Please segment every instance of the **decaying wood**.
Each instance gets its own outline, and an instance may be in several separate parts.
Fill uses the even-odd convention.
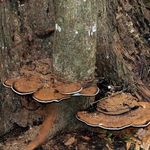
[[[115,0],[110,0],[106,1],[99,1],[99,6],[98,23],[98,42],[97,49],[98,47],[97,56],[97,72],[98,76],[107,78],[110,82],[110,84],[119,85],[121,84],[128,88],[129,92],[138,93],[139,97],[143,100],[150,101],[150,94],[149,96],[150,90],[149,86],[150,80],[149,72],[150,60],[150,47],[148,37],[149,37],[149,33],[150,25],[149,27],[150,14],[150,10],[146,9],[142,1],[142,0],[127,1]]]

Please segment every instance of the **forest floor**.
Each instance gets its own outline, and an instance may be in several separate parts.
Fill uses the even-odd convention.
[[[130,135],[128,133],[132,131],[132,130],[135,131],[135,129],[130,129],[130,131],[117,132],[100,129],[92,131],[85,129],[84,130],[80,130],[68,133],[60,133],[57,135],[52,139],[47,141],[43,146],[36,149],[37,150],[126,150],[126,141],[128,140]],[[35,137],[39,130],[39,126],[36,126],[32,128],[24,128],[17,127],[8,134],[4,136],[4,137],[0,139],[0,150],[25,150],[26,145]]]

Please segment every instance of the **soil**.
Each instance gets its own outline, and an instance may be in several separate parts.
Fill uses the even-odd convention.
[[[117,135],[111,133],[111,132],[104,130],[98,129],[98,132],[85,129],[83,131],[82,129],[77,131],[65,133],[60,133],[53,138],[54,139],[49,139],[45,144],[35,150],[114,150],[125,150],[125,142],[123,138],[121,138]],[[0,150],[25,150],[26,145],[35,137],[38,132],[40,126],[35,126],[31,128],[22,128],[18,126],[16,126],[16,128],[8,134],[4,136],[4,137],[0,139]]]

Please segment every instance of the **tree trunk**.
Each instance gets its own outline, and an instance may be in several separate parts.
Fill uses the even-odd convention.
[[[68,81],[74,82],[94,79],[95,71],[95,65],[96,59],[95,55],[96,51],[96,35],[97,13],[96,0],[92,1],[84,1],[78,2],[75,0],[70,0],[66,1],[62,0],[55,1],[56,23],[55,22],[56,29],[54,41],[53,62],[54,71],[59,75],[64,78]],[[71,123],[71,120],[73,124],[77,110],[85,109],[89,105],[89,101],[93,99],[87,98],[76,97],[70,99],[63,102],[59,104],[60,108],[58,116],[59,120],[64,120],[65,118],[64,124],[74,127]],[[65,127],[62,122],[61,124],[64,128]],[[66,110],[69,112],[66,114]],[[74,125],[77,126],[76,122]]]
[[[78,1],[78,2],[74,0],[69,1],[57,0],[56,2],[55,0],[56,18],[56,27],[55,42],[53,56],[54,64],[54,68],[56,71],[67,79],[73,81],[79,80],[92,79],[94,78],[95,64],[96,58],[95,60],[96,45],[97,13],[96,1],[95,0],[91,2],[89,1]]]
[[[150,79],[150,48],[149,41],[150,33],[149,35],[150,27],[150,11],[146,8],[141,0],[126,1],[118,0],[109,0],[107,1],[103,0],[99,2],[98,24],[97,53],[97,73],[99,77],[104,77],[111,82],[109,84],[118,85],[122,85],[130,91],[134,93],[141,100],[150,100],[150,91],[149,87]]]
[[[7,78],[12,76],[18,74],[18,71],[22,65],[35,60],[46,58],[51,55],[53,43],[53,36],[50,31],[50,30],[54,28],[54,13],[52,0],[43,0],[45,1],[38,0],[26,1],[14,0],[12,1],[6,0],[4,1],[0,1],[0,77],[2,81]],[[25,110],[21,107],[20,100],[23,97],[19,97],[10,90],[3,87],[1,82],[0,84],[0,100],[1,98],[0,105],[0,135],[4,134],[12,128],[15,122],[21,126],[25,127],[32,124],[33,120],[37,120],[38,116],[34,116],[35,112]]]
[[[68,0],[66,1],[62,0],[58,0],[53,4],[55,5],[56,19],[55,28],[56,28],[54,41],[53,62],[53,69],[56,74],[67,81],[72,82],[82,81],[87,80],[93,80],[95,73],[95,65],[96,59],[95,55],[96,51],[96,35],[97,13],[96,0],[90,1],[82,1],[78,2],[75,0]],[[95,98],[74,97],[63,101],[58,104],[48,104],[47,110],[53,109],[49,114],[42,127],[37,137],[28,145],[27,150],[30,150],[42,144],[48,136],[50,137],[54,136],[57,132],[62,130],[66,131],[80,127],[79,126],[79,122],[75,117],[77,112],[86,108],[90,105],[90,102]]]

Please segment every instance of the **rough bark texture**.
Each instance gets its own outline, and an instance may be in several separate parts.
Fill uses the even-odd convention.
[[[52,2],[51,0],[47,0],[41,1],[40,0],[24,1],[15,0],[11,1],[6,0],[4,1],[0,1],[0,79],[3,80],[17,73],[17,72],[23,64],[27,63],[31,61],[36,60],[43,58],[46,58],[51,55],[53,42],[53,36],[49,33],[50,29],[54,28],[54,14]],[[13,126],[14,122],[22,126],[26,126],[34,121],[30,121],[34,118],[30,117],[35,113],[23,109],[20,102],[21,97],[17,96],[10,90],[3,87],[1,82],[0,85],[0,135],[1,135],[9,131]],[[36,120],[37,117],[34,116]]]
[[[150,13],[148,9],[146,9],[142,1],[138,0],[129,1],[129,0],[124,1],[120,0],[109,0],[107,1],[103,0],[99,1],[98,26],[98,39],[97,37],[98,42],[97,49],[98,47],[97,56],[97,67],[98,65],[97,72],[98,76],[104,77],[108,79],[112,85],[120,85],[122,84],[137,95],[141,100],[150,100],[150,92],[149,88],[150,78],[149,70],[150,62],[149,34],[150,27],[149,22]]]
[[[125,87],[129,87],[137,96],[142,97],[148,100],[150,96],[148,98],[149,90],[150,64],[149,33],[150,29],[149,22],[150,18],[149,9],[145,8],[141,0],[135,0],[131,1],[125,0],[99,0],[97,5],[99,9],[98,15],[97,64],[97,75],[100,77],[105,77],[114,85],[125,85]],[[14,0],[12,1],[4,0],[0,2],[0,77],[2,81],[14,71],[16,75],[17,70],[25,63],[42,58],[46,58],[52,55],[53,35],[52,37],[49,31],[54,27],[54,14],[52,0]],[[95,32],[96,14],[91,13],[96,13],[95,4],[95,0],[91,2],[87,0],[82,1],[68,0],[57,0],[55,2],[56,22],[56,41],[54,55],[54,69],[63,76],[72,81],[90,78],[94,76],[93,72],[95,68]],[[36,118],[33,114],[35,113],[22,108],[20,101],[21,97],[15,95],[9,89],[5,89],[0,82],[0,135],[1,135],[9,131],[13,126],[14,122],[22,126],[26,126]],[[85,108],[90,100],[84,99],[80,102],[80,98],[74,98],[74,99],[57,104],[56,104],[59,109],[59,116],[57,122],[57,126],[54,127],[51,133],[54,133],[59,130],[66,127],[75,121],[74,116],[76,111]],[[75,11],[75,17],[71,14]]]
[[[61,0],[56,0],[55,3],[56,21],[56,25],[55,23],[56,29],[55,42],[53,55],[54,65],[54,69],[60,74],[67,78],[65,79],[76,81],[74,80],[94,79],[95,63],[96,42],[97,16],[97,11],[96,0],[91,1],[87,1],[65,0],[67,1]]]
[[[56,29],[54,41],[53,62],[53,68],[56,73],[62,77],[66,79],[66,81],[70,81],[74,82],[87,79],[94,79],[95,71],[95,65],[96,59],[95,55],[96,51],[96,30],[97,12],[96,1],[84,1],[68,0],[66,1],[62,0],[58,0],[54,2],[55,7],[56,19],[55,27]],[[79,123],[75,117],[77,112],[86,108],[91,104],[89,103],[95,99],[93,98],[79,97],[75,97],[70,99],[63,101],[57,105],[57,117],[56,115],[57,120],[55,121],[53,126],[50,130],[50,136],[63,129],[67,130],[74,129],[78,127]]]
[[[43,58],[51,57],[52,51],[53,37],[49,32],[54,26],[54,15],[53,4],[51,0],[46,0],[42,1],[38,0],[20,1],[17,0],[13,1],[9,1],[5,0],[7,1],[0,2],[0,33],[2,33],[0,39],[0,57],[1,69],[0,76],[1,80],[3,80],[10,76],[17,75],[18,71],[23,64],[31,62]],[[96,23],[96,19],[95,0],[94,3],[84,2],[77,4],[75,8],[72,11],[71,16],[76,11],[79,16],[75,16],[73,21],[83,21],[77,24],[77,28],[72,34],[72,24],[67,28],[68,23],[72,23],[69,17],[67,22],[67,15],[64,21],[64,27],[62,26],[65,32],[60,32],[64,35],[58,34],[58,29],[56,36],[56,46],[60,48],[53,53],[56,55],[56,51],[60,57],[59,62],[55,61],[54,66],[58,68],[58,66],[64,67],[68,73],[68,78],[75,80],[90,78],[94,78],[95,62],[96,42],[95,33]],[[1,110],[0,135],[1,135],[7,132],[12,128],[14,123],[16,123],[24,127],[30,124],[31,125],[33,121],[39,118],[35,111],[29,111],[23,108],[19,100],[25,99],[30,102],[32,99],[26,97],[16,96],[11,90],[4,88],[1,83],[0,99],[1,98],[0,104]],[[90,99],[82,98],[74,98],[68,101],[65,101],[57,105],[59,112],[56,125],[55,127],[54,125],[50,135],[53,135],[55,132],[68,126],[72,128],[71,124],[76,122],[75,113],[79,110],[86,108],[89,104]],[[72,5],[71,3],[76,1],[68,1],[65,7],[65,2],[62,6],[64,7],[57,10],[59,3],[56,4],[56,13],[60,15],[64,9],[64,14],[69,15],[69,11],[65,12],[66,7]],[[89,22],[87,22],[87,16],[90,16]],[[70,41],[66,47],[66,40]],[[65,34],[67,39],[62,40]],[[64,53],[62,56],[61,47],[62,47]],[[66,63],[69,62],[69,66],[66,67]],[[85,23],[83,24],[85,25],[80,27],[81,23]],[[69,37],[69,33],[65,33],[66,31],[71,33]],[[81,44],[78,50],[78,44]],[[82,13],[84,17],[80,17]],[[65,62],[63,57],[67,57],[65,60]],[[67,75],[65,71],[63,75]],[[73,60],[73,63],[68,61]],[[71,39],[73,35],[74,39]],[[59,42],[65,42],[62,44]],[[64,49],[68,46],[66,50]],[[83,28],[86,27],[86,30]]]

